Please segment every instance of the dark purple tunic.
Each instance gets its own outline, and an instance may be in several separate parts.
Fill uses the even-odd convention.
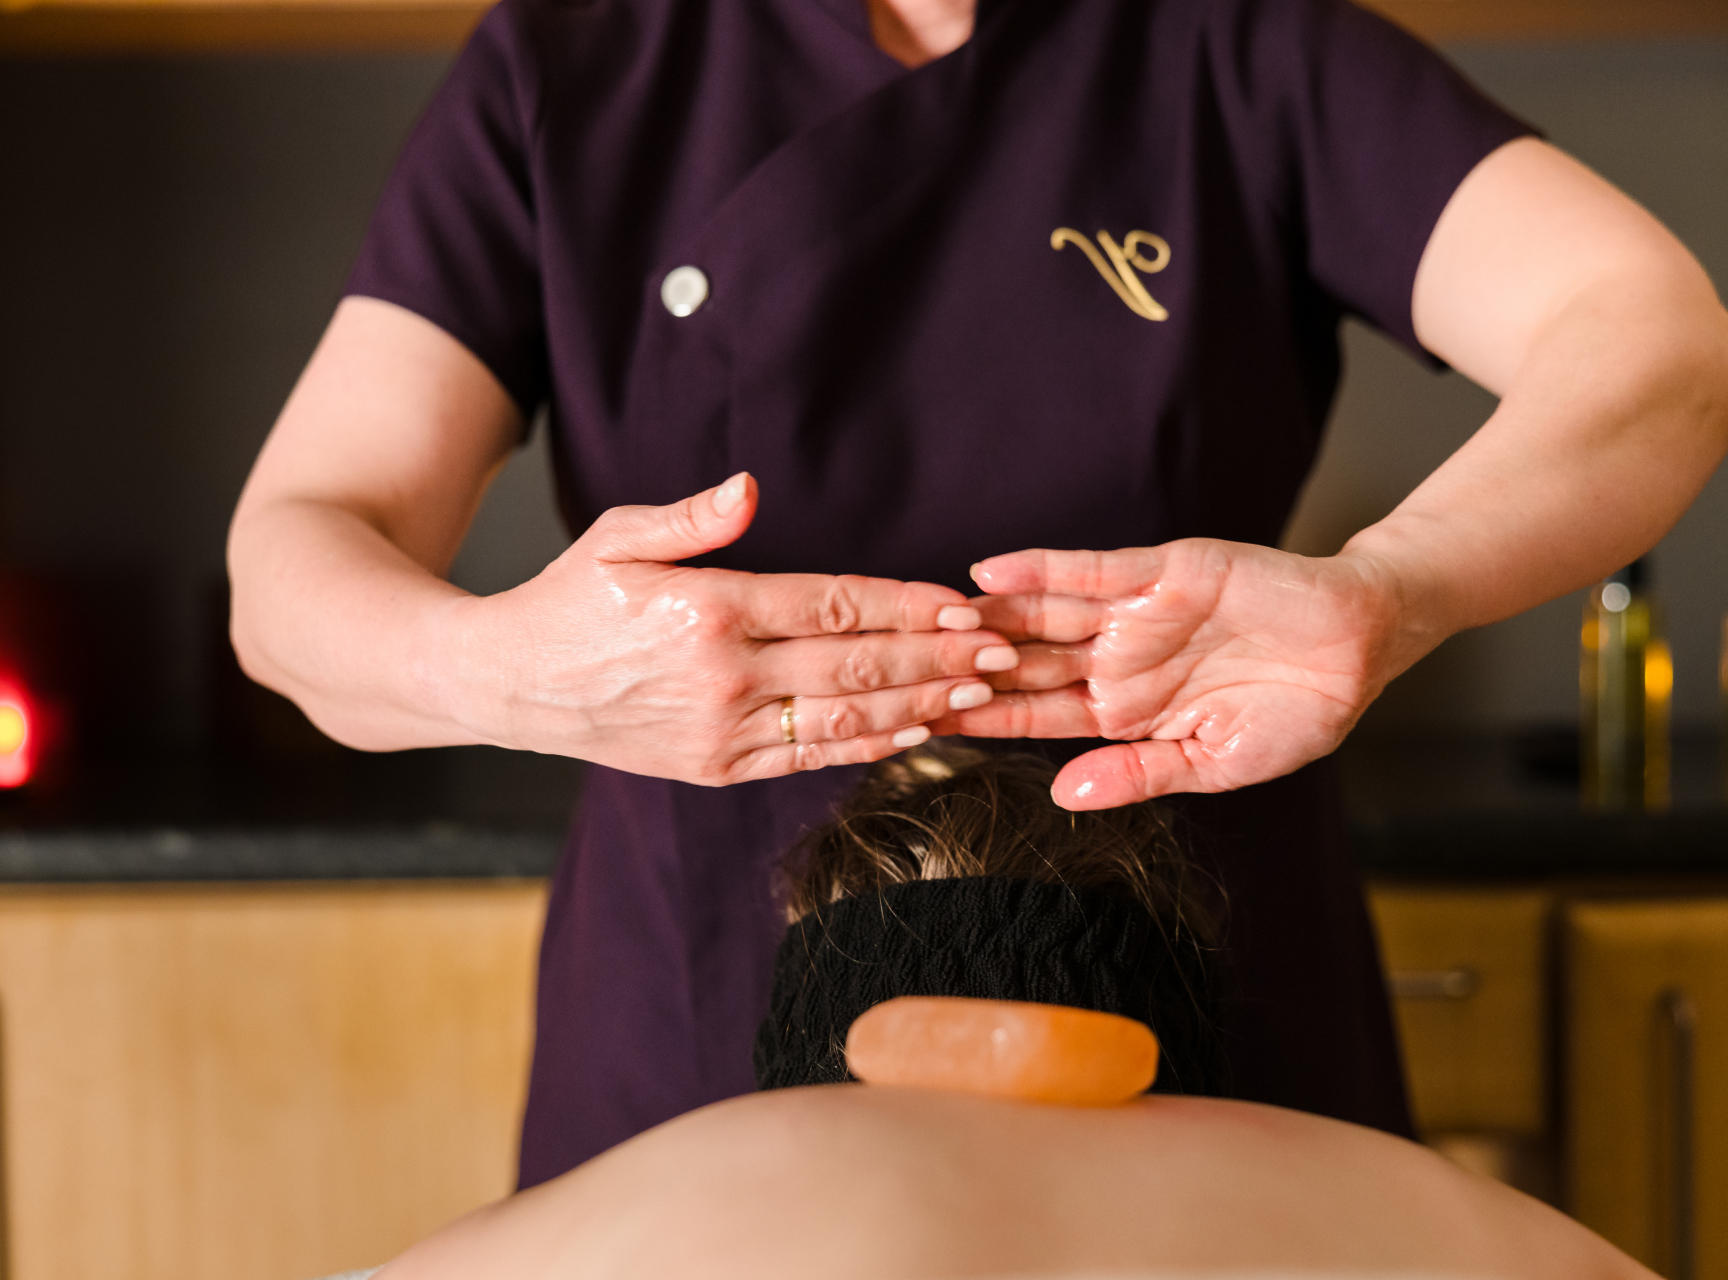
[[[508,0],[485,20],[404,152],[348,289],[409,307],[446,329],[487,364],[526,412],[548,400],[564,506],[573,530],[613,504],[671,502],[748,467],[761,482],[761,511],[746,537],[708,560],[733,569],[859,573],[967,586],[970,562],[1019,547],[1142,547],[1191,535],[1275,544],[1315,453],[1338,376],[1337,320],[1353,311],[1410,345],[1413,273],[1437,216],[1463,176],[1489,151],[1526,130],[1394,27],[1335,0],[982,0],[974,40],[952,55],[908,73],[872,44],[861,0]],[[554,891],[542,952],[537,1045],[522,1150],[522,1183],[538,1183],[662,1119],[751,1087],[749,1048],[781,927],[768,892],[773,861],[857,776],[847,769],[713,791],[594,768]],[[1238,794],[1181,800],[1231,896],[1227,1036],[1238,1094],[1404,1131],[1408,1126],[1385,1000],[1328,764]],[[1167,269],[1134,273],[1169,318],[1136,315],[1078,246],[1051,247],[1060,227],[1121,244],[1136,230],[1169,243]],[[662,278],[683,263],[702,268],[712,292],[695,314],[677,319],[659,301]],[[1129,244],[1150,264],[1155,241]]]

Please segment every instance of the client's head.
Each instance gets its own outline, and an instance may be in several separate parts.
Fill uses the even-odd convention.
[[[754,1059],[759,1089],[848,1080],[843,1045],[852,1020],[879,1002],[906,995],[960,996],[1074,1006],[1124,1015],[1150,1025],[1163,1048],[1156,1089],[1192,1093],[1223,1093],[1209,966],[1215,912],[1207,905],[1209,885],[1180,850],[1165,808],[1155,803],[1083,813],[1061,810],[1049,797],[1055,767],[1032,755],[996,755],[940,745],[877,764],[829,825],[805,835],[784,864],[784,893],[790,926],[778,953],[771,1009],[758,1034]]]

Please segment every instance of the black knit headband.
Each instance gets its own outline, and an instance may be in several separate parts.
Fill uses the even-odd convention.
[[[903,995],[961,996],[1055,1004],[1121,1014],[1151,1025],[1163,1051],[1155,1090],[1217,1094],[1222,1082],[1202,957],[1191,937],[1167,940],[1160,922],[1128,895],[992,876],[907,883],[819,908],[790,926],[778,950],[770,1010],[756,1037],[753,1059],[758,1090],[847,1081],[843,1044],[852,1020],[877,1003]]]

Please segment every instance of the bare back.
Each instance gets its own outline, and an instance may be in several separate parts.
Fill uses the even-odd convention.
[[[864,1086],[825,1086],[753,1095],[720,1103],[669,1122],[543,1186],[481,1211],[401,1257],[379,1280],[726,1277],[873,1280],[1099,1271],[1295,1268],[1313,1272],[1401,1271],[1538,1280],[1647,1280],[1652,1274],[1561,1214],[1508,1188],[1463,1171],[1417,1145],[1357,1126],[1255,1104],[1196,1098],[1149,1098],[1120,1108],[1076,1109]]]

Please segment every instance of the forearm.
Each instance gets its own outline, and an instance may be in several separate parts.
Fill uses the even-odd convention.
[[[1728,319],[1701,273],[1677,269],[1666,280],[1603,280],[1579,292],[1543,326],[1510,381],[1500,407],[1472,439],[1383,520],[1356,535],[1340,555],[1382,584],[1393,625],[1383,656],[1388,680],[1455,632],[1501,619],[1598,579],[1648,550],[1685,511],[1728,449]]]
[[[319,727],[347,745],[376,750],[485,741],[451,713],[475,710],[475,690],[459,688],[461,624],[479,602],[442,580],[490,481],[522,433],[516,408],[486,368],[456,341],[418,315],[370,298],[349,298],[341,304],[253,469],[236,511],[229,538],[233,642],[246,673],[297,702]]]
[[[359,515],[334,504],[310,500],[280,499],[240,511],[230,536],[229,561],[233,592],[232,639],[246,674],[296,702],[320,729],[347,745],[368,751],[484,742],[450,713],[460,700],[462,608],[472,598],[418,564]]]

